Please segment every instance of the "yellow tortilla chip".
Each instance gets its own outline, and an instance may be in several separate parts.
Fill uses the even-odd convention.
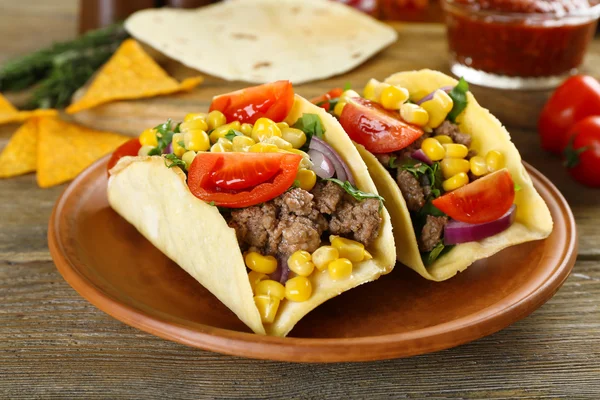
[[[36,170],[37,152],[37,125],[38,121],[34,118],[29,120],[24,124],[14,133],[9,142],[0,155],[0,178],[7,178],[16,176],[31,172]],[[0,99],[0,109],[2,106],[2,99]]]
[[[39,186],[45,188],[65,182],[75,178],[78,174],[95,161],[114,150],[131,138],[113,133],[95,130],[53,118],[39,118],[38,123],[38,142],[37,181]]]
[[[82,98],[68,107],[66,111],[71,114],[106,103],[119,100],[135,99],[173,93],[192,89],[203,81],[202,77],[189,78],[180,83],[165,72],[142,48],[139,43],[132,39],[125,40],[116,52],[102,68]]]
[[[15,108],[5,97],[0,94],[0,124],[14,122],[19,122],[27,120],[29,118],[37,116],[52,116],[57,115],[57,110],[51,109],[38,109],[30,111],[20,111]]]

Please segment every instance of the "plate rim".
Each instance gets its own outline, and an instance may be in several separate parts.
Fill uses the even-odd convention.
[[[499,331],[529,315],[553,296],[566,280],[575,264],[578,246],[578,235],[574,216],[565,198],[547,177],[527,163],[523,161],[538,190],[544,189],[556,202],[567,231],[565,247],[560,247],[560,262],[543,278],[542,282],[525,296],[512,300],[519,292],[514,292],[497,302],[472,314],[436,325],[412,331],[382,335],[345,338],[316,338],[276,337],[237,331],[196,323],[193,328],[159,316],[149,314],[142,310],[123,303],[104,292],[78,272],[78,268],[67,258],[58,234],[61,211],[71,192],[99,168],[104,168],[110,156],[105,156],[90,166],[67,186],[54,205],[48,226],[48,242],[50,253],[58,271],[72,288],[97,308],[125,324],[159,337],[186,345],[220,353],[258,359],[300,362],[334,362],[367,361],[409,357],[439,351],[470,342]],[[353,347],[353,352],[347,352],[349,345]]]

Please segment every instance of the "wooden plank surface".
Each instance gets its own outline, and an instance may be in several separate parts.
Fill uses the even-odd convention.
[[[187,398],[425,398],[600,398],[600,191],[583,188],[569,179],[558,160],[539,150],[534,121],[547,93],[519,93],[474,89],[479,101],[496,113],[508,127],[524,159],[548,176],[568,199],[578,222],[580,253],[573,273],[558,294],[531,316],[494,335],[454,349],[408,359],[354,364],[304,365],[243,359],[211,353],[168,342],[124,325],[102,313],[79,296],[58,274],[47,251],[46,226],[53,203],[65,186],[43,190],[36,187],[33,174],[0,182],[0,399],[57,398]],[[76,34],[76,0],[14,2],[0,0],[0,60]],[[425,67],[446,70],[445,38],[443,28],[433,25],[414,25],[399,28],[400,42],[345,76],[300,86],[297,91],[306,96],[317,95],[331,86],[349,82],[358,87],[370,76],[381,78],[399,70]],[[133,103],[121,117],[100,109],[81,121],[134,134],[147,119],[147,108],[172,113],[205,108],[212,95],[243,84],[222,82],[209,76],[204,84],[191,94],[145,101],[142,110]],[[595,41],[585,66],[600,76],[600,40]],[[0,148],[4,145],[17,125],[0,126]],[[179,76],[191,72],[166,63]]]

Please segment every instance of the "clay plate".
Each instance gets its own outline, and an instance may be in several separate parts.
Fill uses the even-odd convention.
[[[185,272],[166,257],[109,207],[106,195],[106,157],[82,173],[65,191],[56,204],[49,223],[49,248],[59,271],[71,286],[97,307],[125,323],[160,337],[200,348],[234,355],[265,359],[311,362],[359,361],[405,357],[449,348],[489,335],[530,314],[553,295],[569,275],[576,258],[577,239],[575,222],[566,201],[548,179],[531,167],[526,166],[537,189],[550,208],[554,222],[554,231],[548,239],[512,247],[473,265],[465,272],[445,282],[437,283],[425,280],[406,267],[398,265],[391,274],[345,293],[325,303],[306,316],[286,338],[268,337],[253,334],[218,300]]]

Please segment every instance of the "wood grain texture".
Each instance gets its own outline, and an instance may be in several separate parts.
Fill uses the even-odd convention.
[[[506,399],[517,398],[600,398],[600,192],[585,188],[571,181],[558,160],[541,151],[533,130],[539,109],[547,93],[494,92],[475,88],[480,102],[491,108],[509,128],[522,156],[554,182],[572,206],[580,233],[580,255],[573,273],[559,292],[545,305],[529,317],[494,335],[454,349],[408,359],[356,364],[306,365],[249,360],[205,352],[162,340],[129,327],[107,316],[81,298],[58,274],[49,256],[46,241],[46,227],[53,203],[64,187],[37,189],[33,174],[0,182],[0,399],[56,398],[140,398],[144,399],[235,398],[437,398],[441,399],[472,398]],[[10,0],[0,0],[0,55],[2,59],[75,34],[77,0],[14,2]],[[432,25],[416,25],[400,29],[400,43],[343,77],[302,86],[300,92],[308,96],[318,94],[333,85],[342,85],[348,81],[359,87],[370,76],[384,77],[400,69],[429,67],[445,70],[445,47],[443,29]],[[208,79],[201,88],[206,105],[211,96],[234,84]],[[595,40],[586,65],[600,75],[600,40]],[[16,125],[0,126],[0,147],[3,147]],[[403,46],[417,38],[421,39],[417,51],[407,51]]]

